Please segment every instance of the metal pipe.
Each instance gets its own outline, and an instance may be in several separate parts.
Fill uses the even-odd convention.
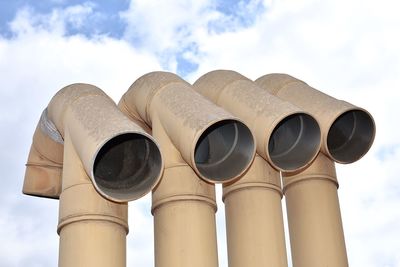
[[[254,134],[257,141],[257,153],[269,162],[275,169],[283,171],[296,171],[301,169],[312,162],[313,159],[317,156],[321,142],[319,125],[313,117],[299,108],[268,93],[261,89],[252,81],[240,74],[236,72],[228,70],[216,70],[208,73],[199,78],[193,85],[198,92],[226,110],[237,116],[247,123]]]
[[[281,201],[282,195],[280,176],[278,171],[273,168],[261,157],[257,154],[252,165],[246,174],[238,181],[223,187],[223,200],[225,204],[226,227],[228,250],[228,261],[230,267],[251,266],[273,266],[282,267],[287,266],[287,261]]]
[[[23,193],[28,195],[58,199],[61,192],[62,182],[63,152],[63,139],[52,122],[47,117],[47,109],[42,112],[42,114],[33,136],[33,140],[27,162],[23,187]]]
[[[287,212],[290,236],[292,262],[294,267],[317,267],[324,266],[347,267],[348,263],[338,197],[337,192],[338,184],[335,169],[334,162],[322,153],[320,153],[316,160],[305,170],[297,174],[283,174],[284,192],[286,199]]]
[[[265,90],[304,109],[314,115],[321,126],[321,131],[323,135],[321,151],[325,154],[320,153],[316,160],[305,170],[294,174],[282,173],[286,202],[291,244],[293,267],[310,267],[331,266],[344,267],[348,265],[337,191],[338,184],[333,160],[340,163],[351,163],[361,158],[369,149],[373,142],[375,134],[375,126],[372,116],[366,111],[346,102],[335,99],[286,74],[269,74],[257,79],[256,83]]]
[[[151,190],[159,180],[163,166],[160,150],[152,137],[122,114],[111,99],[98,88],[87,84],[73,84],[62,89],[53,97],[43,115],[36,130],[28,162],[36,162],[37,169],[32,170],[32,165],[28,164],[25,177],[24,190],[39,196],[58,197],[57,193],[48,189],[57,187],[61,180],[60,207],[58,231],[60,238],[59,266],[67,267],[72,266],[125,266],[126,235],[128,231],[126,202],[140,197]],[[48,162],[56,162],[60,165],[55,173],[54,167]],[[53,174],[58,183],[50,182]],[[62,166],[62,179],[59,179],[59,170]],[[41,186],[35,185],[35,179],[39,179]]]
[[[59,220],[57,231],[60,237],[59,250],[59,267],[84,267],[93,266],[107,267],[111,266],[122,267],[126,267],[126,236],[128,233],[128,207],[127,203],[119,203],[110,201],[98,194],[92,184],[82,165],[76,150],[72,144],[67,134],[65,141],[64,152],[65,158],[63,172],[63,190],[60,197]]]
[[[214,186],[210,183],[226,182],[238,179],[246,170],[254,159],[255,147],[254,140],[251,132],[244,123],[224,110],[216,106],[194,91],[190,85],[174,74],[163,72],[154,72],[145,75],[136,80],[122,98],[119,104],[120,109],[134,120],[140,120],[152,128],[152,134],[160,144],[162,152],[166,159],[165,171],[161,182],[153,192],[153,199],[152,212],[154,216],[155,234],[155,266],[160,267],[166,266],[183,267],[189,266],[196,267],[212,267],[218,265],[216,236],[215,215],[216,207]]]
[[[282,192],[280,178],[278,170],[296,171],[311,163],[318,153],[320,145],[320,132],[318,124],[313,117],[293,105],[267,93],[258,87],[255,83],[236,72],[225,70],[216,70],[208,73],[199,78],[194,84],[195,89],[215,103],[226,109],[245,121],[255,135],[257,142],[257,150],[258,156],[250,169],[243,178],[231,184],[224,185],[224,197],[226,216],[229,266],[287,266],[287,261],[281,203]]]
[[[304,82],[286,74],[269,74],[261,77],[255,81],[261,88],[274,95],[299,107],[313,115],[317,120],[321,126],[322,138],[322,145],[321,150],[333,160],[339,163],[351,163],[356,161],[367,153],[373,142],[375,135],[375,125],[372,116],[365,110],[344,101],[338,100],[319,91],[313,88]]]

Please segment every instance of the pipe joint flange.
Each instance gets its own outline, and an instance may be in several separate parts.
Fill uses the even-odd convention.
[[[196,195],[176,195],[172,196],[166,197],[157,201],[153,201],[153,202],[151,210],[152,214],[154,215],[155,210],[159,208],[163,205],[165,205],[173,202],[182,201],[198,201],[202,202],[211,206],[215,213],[217,210],[217,205],[215,199],[212,199],[204,196]]]
[[[70,217],[61,218],[58,224],[57,231],[59,235],[62,229],[62,228],[70,224],[79,222],[88,221],[101,221],[109,223],[114,223],[120,226],[125,229],[127,235],[129,231],[129,228],[127,220],[112,216],[104,214],[75,214],[77,215],[68,216]]]
[[[337,178],[334,176],[329,175],[325,174],[315,174],[313,175],[301,176],[287,177],[283,177],[283,192],[285,195],[286,190],[291,186],[294,184],[305,181],[312,180],[324,180],[329,181],[335,184],[335,185],[338,189],[339,186]]]
[[[224,192],[222,198],[223,202],[227,196],[231,194],[242,190],[261,189],[268,190],[272,190],[278,193],[281,197],[282,198],[283,197],[283,193],[281,188],[280,185],[270,183],[256,182],[250,182],[246,183],[240,183],[231,185],[224,187]]]

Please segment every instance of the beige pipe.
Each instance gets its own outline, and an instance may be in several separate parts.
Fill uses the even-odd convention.
[[[62,183],[63,149],[64,141],[54,125],[47,117],[47,108],[42,114],[33,136],[33,141],[26,166],[25,178],[23,188],[23,193],[28,195],[58,199],[61,192]]]
[[[282,99],[290,102],[310,113],[316,118],[321,126],[322,138],[322,146],[321,150],[332,159],[339,163],[351,163],[356,161],[366,154],[373,142],[375,134],[375,125],[372,116],[365,110],[344,101],[338,100],[319,91],[299,80],[286,74],[269,74],[259,78],[255,81],[260,87],[272,94]]]
[[[338,197],[337,192],[338,184],[335,169],[334,162],[321,152],[314,163],[305,170],[297,174],[283,174],[284,178],[284,191],[286,199],[288,222],[289,226],[292,260],[294,267],[319,267],[323,266],[346,267],[348,263]]]
[[[214,267],[218,266],[215,214],[217,207],[215,199],[215,187],[199,178],[190,166],[184,161],[163,130],[158,128],[154,123],[159,124],[158,122],[153,122],[153,135],[160,144],[166,160],[165,170],[161,182],[153,192],[152,199],[152,213],[154,217],[155,256],[155,266],[160,267],[167,267],[171,266],[182,267],[186,266],[197,267],[209,266]]]
[[[114,102],[99,89],[87,84],[73,84],[62,89],[53,98],[42,116],[35,134],[28,162],[36,162],[39,171],[33,171],[28,163],[25,179],[24,188],[33,188],[36,195],[47,196],[52,183],[47,181],[53,177],[59,179],[59,172],[50,172],[53,167],[49,162],[62,162],[62,188],[60,196],[60,203],[58,231],[60,238],[59,266],[125,266],[126,235],[128,231],[126,201],[135,199],[152,190],[160,178],[163,165],[160,151],[153,138],[124,116],[117,108]],[[35,178],[45,182],[43,186],[35,186]],[[41,170],[46,179],[41,179]],[[59,144],[54,151],[55,143]]]
[[[128,116],[142,124],[146,124],[150,127],[162,129],[179,152],[184,160],[190,165],[201,178],[212,183],[219,182],[227,182],[235,179],[244,173],[249,166],[254,156],[254,142],[252,134],[245,124],[229,113],[211,103],[193,90],[191,85],[172,73],[162,72],[152,72],[141,77],[136,81],[132,85],[122,98],[119,104],[120,109]],[[161,125],[154,124],[155,117]]]
[[[228,248],[228,259],[230,267],[243,266],[272,266],[283,267],[287,266],[287,261],[281,201],[282,193],[279,172],[274,169],[290,171],[298,170],[311,162],[318,152],[320,144],[320,133],[318,124],[312,117],[298,108],[263,91],[253,82],[236,72],[225,70],[216,70],[208,73],[199,78],[194,84],[196,90],[211,100],[245,121],[256,135],[258,156],[249,171],[240,180],[228,185],[224,185],[224,199],[225,205]]]
[[[64,151],[65,156],[63,174],[63,190],[60,197],[59,219],[58,232],[60,237],[59,252],[59,267],[107,267],[111,266],[120,267],[126,267],[126,236],[128,232],[128,209],[127,203],[119,203],[110,201],[99,195],[82,166],[80,159],[75,149],[70,140],[69,136],[65,136],[66,141]]]
[[[282,194],[280,176],[278,171],[273,168],[260,156],[256,155],[254,162],[247,173],[238,181],[230,185],[224,186],[223,191],[223,198],[225,205],[226,226],[228,250],[228,261],[230,267],[255,266],[265,266],[284,267],[288,265],[287,261],[281,201]]]
[[[242,175],[252,162],[255,151],[254,139],[250,131],[245,124],[227,112],[208,101],[193,90],[190,85],[174,74],[163,72],[153,72],[143,76],[136,81],[122,98],[119,104],[120,109],[134,120],[140,120],[152,128],[152,134],[160,144],[162,152],[166,159],[164,175],[161,182],[153,192],[152,212],[154,216],[155,232],[155,266],[160,267],[187,267],[209,267],[218,266],[215,215],[216,207],[214,186],[208,182],[227,182],[236,179]],[[203,179],[198,179],[197,175]]]
[[[320,124],[323,137],[323,145],[321,149],[327,156],[320,153],[315,162],[304,171],[293,174],[283,173],[284,192],[286,197],[293,266],[298,267],[309,267],[332,266],[343,267],[348,265],[337,191],[338,184],[333,160],[342,163],[351,163],[362,157],[369,149],[372,144],[375,134],[375,125],[372,117],[368,112],[349,103],[335,99],[312,88],[303,82],[285,74],[270,74],[257,79],[256,83],[265,90],[285,100],[290,101],[314,115]]]
[[[257,143],[257,153],[265,159],[275,168],[282,171],[296,171],[311,163],[318,153],[320,145],[320,132],[318,124],[312,116],[304,112],[297,107],[274,96],[262,90],[252,81],[236,72],[228,70],[216,70],[208,73],[199,78],[193,85],[197,91],[215,103],[243,120],[250,128],[256,137]]]

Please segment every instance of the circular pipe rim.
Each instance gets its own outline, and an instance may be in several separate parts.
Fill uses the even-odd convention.
[[[193,147],[191,155],[191,164],[197,175],[203,180],[209,183],[216,184],[221,183],[225,184],[231,182],[240,178],[250,167],[254,159],[256,151],[256,143],[255,138],[252,132],[248,126],[244,122],[237,118],[228,118],[211,122],[198,133],[195,138],[193,143]],[[229,177],[221,179],[212,178],[204,174],[198,166],[202,164],[196,163],[196,151],[198,147],[199,142],[203,135],[214,126],[214,127],[225,123],[235,123],[236,130],[239,124],[245,132],[247,140],[243,140],[251,143],[250,149],[248,149],[245,162],[237,173]],[[232,146],[227,154],[221,159],[217,162],[210,165],[215,165],[222,162],[228,158],[236,147]],[[237,145],[240,141],[238,136],[236,134],[234,144]]]
[[[371,114],[366,110],[362,108],[356,107],[347,109],[336,116],[332,121],[329,126],[329,128],[323,141],[324,149],[325,154],[334,161],[340,164],[348,164],[353,163],[357,161],[367,154],[373,144],[376,134],[376,125],[374,120]],[[329,139],[331,132],[332,128],[337,121],[341,118],[347,114],[352,112],[356,112],[362,114],[368,120],[370,133],[368,140],[363,148],[360,148],[361,152],[349,160],[343,160],[343,158],[335,156],[332,152],[329,145]],[[351,132],[351,138],[354,136],[356,130],[354,126]],[[342,144],[341,148],[348,144],[348,140],[347,143]]]
[[[100,195],[109,200],[118,203],[125,203],[131,201],[136,200],[144,196],[155,188],[161,180],[164,169],[164,161],[163,156],[161,152],[160,146],[158,144],[152,136],[146,133],[139,131],[123,131],[111,136],[100,143],[91,161],[90,168],[90,179],[96,190]],[[157,171],[157,175],[156,175],[151,179],[152,181],[151,186],[146,190],[142,190],[142,192],[137,194],[133,194],[132,196],[123,198],[113,196],[109,194],[97,184],[96,179],[94,174],[94,170],[97,157],[102,148],[111,140],[127,134],[133,134],[139,136],[141,136],[147,140],[151,142],[151,143],[157,151],[157,155],[159,162],[157,165],[159,167]]]
[[[267,160],[276,170],[287,173],[297,172],[303,170],[313,162],[318,155],[320,151],[322,143],[322,136],[321,127],[318,121],[310,113],[302,111],[293,112],[280,119],[275,121],[275,122],[271,128],[270,134],[265,137],[264,143],[265,155],[267,156]],[[273,158],[269,150],[269,146],[274,133],[279,125],[283,123],[284,121],[298,116],[305,117],[311,121],[308,122],[314,124],[310,127],[316,127],[312,130],[317,131],[313,134],[317,134],[319,136],[317,138],[313,138],[314,142],[313,147],[307,158],[301,164],[297,164],[295,167],[287,168],[277,163]],[[294,141],[289,150],[291,150],[300,142],[301,135],[297,135],[295,143]],[[279,156],[289,153],[287,152],[282,152]]]

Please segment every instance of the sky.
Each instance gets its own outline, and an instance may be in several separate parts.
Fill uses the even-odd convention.
[[[151,71],[162,70],[176,73],[191,83],[203,74],[216,69],[233,69],[252,79],[274,72],[288,73],[331,95],[367,109],[374,117],[377,129],[375,142],[368,154],[356,163],[337,166],[342,217],[350,267],[400,267],[400,134],[399,118],[400,86],[400,2],[393,0],[291,0],[271,1],[173,0],[167,1],[145,0],[84,1],[50,0],[0,0],[0,167],[2,171],[0,193],[0,266],[56,266],[58,255],[58,236],[56,232],[58,216],[58,201],[27,196],[21,193],[26,161],[33,133],[42,111],[56,92],[66,85],[77,82],[91,83],[101,88],[117,102],[122,95],[137,78]],[[154,266],[152,217],[150,213],[151,197],[147,196],[129,204],[129,218],[130,232],[127,238],[127,266]],[[218,209],[217,216],[219,261],[221,267],[227,267],[223,204],[220,200],[221,188],[217,186]]]

